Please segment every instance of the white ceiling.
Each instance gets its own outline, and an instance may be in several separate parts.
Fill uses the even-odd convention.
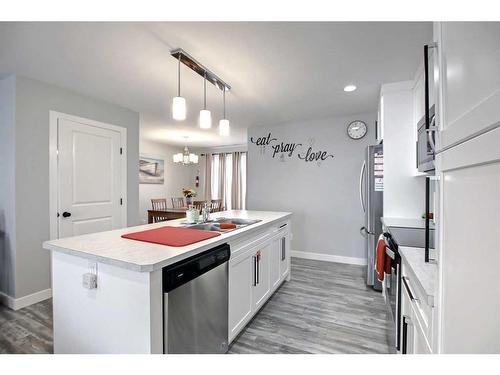
[[[55,84],[94,97],[118,104],[141,113],[141,136],[146,139],[175,144],[185,144],[184,136],[189,136],[189,144],[195,146],[210,146],[246,143],[246,129],[251,126],[261,126],[338,115],[345,115],[376,110],[378,93],[382,83],[412,79],[422,57],[423,45],[431,39],[432,23],[356,22],[303,23],[251,23],[247,22],[205,23],[116,23],[0,23],[0,75],[17,74]],[[188,117],[185,122],[178,123],[171,119],[170,110],[171,98],[176,95],[177,64],[168,51],[180,46],[231,85],[233,89],[226,95],[227,115],[231,122],[231,137],[220,138],[215,129],[204,131],[197,128],[198,112],[202,105],[203,79],[186,67],[182,68],[182,96],[187,97]],[[222,116],[222,93],[208,84],[208,106],[212,111],[215,125]],[[345,93],[342,87],[353,82],[358,88],[355,92]]]

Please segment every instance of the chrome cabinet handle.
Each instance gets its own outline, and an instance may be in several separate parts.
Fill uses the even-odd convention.
[[[404,284],[405,288],[407,291],[409,295],[411,301],[418,301],[418,299],[413,296],[413,293],[412,293],[407,280],[408,280],[408,278],[404,276],[403,278],[402,276],[402,280]]]
[[[366,161],[363,161],[363,164],[361,168],[359,180],[359,194],[361,206],[363,210],[363,212],[366,212],[365,203],[364,204],[363,193],[362,189],[364,173],[366,168]]]
[[[256,257],[257,263],[257,279],[256,284],[258,285],[260,282],[260,260],[258,256]]]
[[[257,257],[255,256],[251,257],[253,258],[253,286],[256,286],[257,284]]]
[[[285,237],[282,237],[281,242],[281,260],[284,261],[286,257],[285,242]]]

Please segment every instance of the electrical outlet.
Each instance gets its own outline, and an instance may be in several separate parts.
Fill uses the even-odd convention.
[[[84,288],[91,289],[96,289],[97,287],[97,275],[92,273],[87,273],[83,275],[83,277],[82,284]]]

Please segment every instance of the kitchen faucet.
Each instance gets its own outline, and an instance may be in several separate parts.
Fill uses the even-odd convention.
[[[202,213],[202,222],[206,222],[210,221],[210,208],[208,202],[206,202],[203,204]]]

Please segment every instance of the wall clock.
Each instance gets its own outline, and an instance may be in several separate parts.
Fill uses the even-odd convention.
[[[347,133],[350,138],[356,140],[363,138],[367,133],[367,126],[365,122],[358,120],[357,120],[350,122],[347,128]]]

